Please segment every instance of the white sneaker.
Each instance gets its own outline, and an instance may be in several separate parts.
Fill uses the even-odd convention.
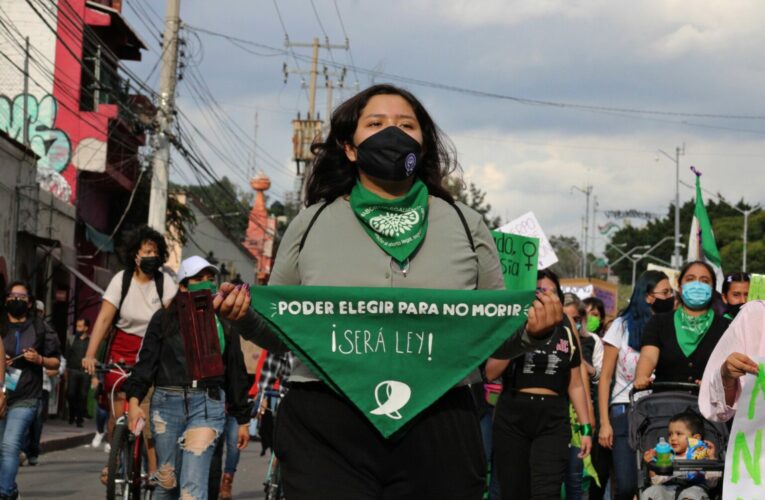
[[[108,454],[111,450],[111,447],[109,443],[106,443],[104,446],[104,452]]]
[[[100,446],[102,442],[104,437],[104,433],[96,433],[91,443],[91,447],[96,448]]]

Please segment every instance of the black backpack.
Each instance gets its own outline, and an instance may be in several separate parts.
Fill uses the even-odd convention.
[[[115,327],[120,318],[121,309],[132,282],[133,273],[130,273],[126,268],[123,273],[121,288],[121,295],[115,316],[112,325]],[[153,276],[159,298],[161,305],[163,300],[164,278],[164,274],[161,270]]]

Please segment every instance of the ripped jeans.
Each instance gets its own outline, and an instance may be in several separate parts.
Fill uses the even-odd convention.
[[[157,478],[158,486],[155,490],[155,499],[206,499],[208,492],[208,481],[210,466],[216,442],[223,431],[225,422],[224,395],[222,390],[217,390],[218,398],[210,397],[207,390],[195,389],[188,389],[185,394],[182,388],[168,387],[157,387],[152,397],[149,419],[156,449],[158,467]]]

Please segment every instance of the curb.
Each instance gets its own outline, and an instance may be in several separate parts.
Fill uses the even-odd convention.
[[[45,440],[40,443],[40,452],[41,454],[73,448],[90,443],[95,435],[95,432],[90,432],[59,438],[52,438]]]

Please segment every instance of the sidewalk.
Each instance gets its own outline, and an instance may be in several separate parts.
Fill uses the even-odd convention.
[[[90,443],[95,434],[95,421],[92,419],[86,419],[84,423],[84,427],[80,428],[73,424],[69,425],[67,421],[57,418],[47,419],[44,425],[41,440],[41,453],[47,453],[75,447]]]

